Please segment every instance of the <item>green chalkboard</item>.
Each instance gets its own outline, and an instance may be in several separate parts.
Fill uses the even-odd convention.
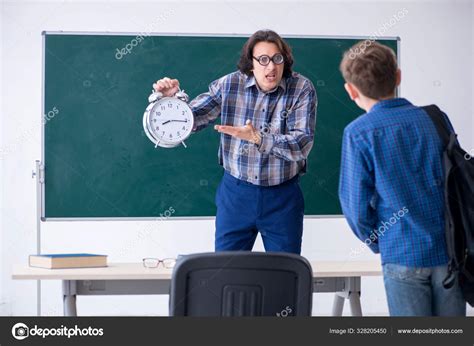
[[[186,143],[188,148],[156,149],[143,132],[142,117],[153,81],[165,76],[178,78],[182,86],[192,98],[205,91],[210,82],[235,70],[240,51],[247,37],[227,36],[194,36],[178,35],[137,37],[138,34],[124,34],[44,33],[44,106],[43,153],[44,175],[42,216],[47,219],[132,218],[215,216],[215,191],[223,173],[222,167],[218,165],[217,155],[219,135],[210,127],[191,136]],[[341,215],[337,194],[339,173],[341,138],[344,126],[363,112],[346,96],[338,66],[343,52],[360,39],[354,38],[308,37],[287,37],[295,58],[294,70],[311,79],[317,90],[318,101],[315,142],[308,161],[308,172],[302,178],[302,187],[305,197],[305,215]],[[397,50],[397,39],[385,39],[380,41]]]

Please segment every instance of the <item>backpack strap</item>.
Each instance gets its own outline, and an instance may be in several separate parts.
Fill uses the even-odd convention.
[[[448,128],[446,124],[445,117],[444,113],[439,109],[439,107],[433,104],[431,105],[425,106],[421,108],[428,114],[436,128],[440,138],[441,138],[444,147],[446,148],[450,142],[451,132]]]
[[[443,145],[444,149],[449,151],[451,149],[456,138],[455,134],[451,132],[447,126],[445,116],[443,112],[435,104],[422,107],[428,115],[435,126]],[[443,283],[444,288],[449,289],[454,285],[459,269],[454,259],[455,255],[454,242],[454,230],[450,221],[449,220],[450,216],[449,205],[445,204],[446,211],[445,215],[446,219],[446,236],[447,248],[450,259],[448,265],[447,274],[442,283]]]

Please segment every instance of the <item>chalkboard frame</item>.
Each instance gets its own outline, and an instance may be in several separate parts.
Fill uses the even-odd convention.
[[[156,217],[46,217],[45,202],[45,185],[44,180],[45,158],[45,126],[44,117],[46,113],[45,104],[45,71],[46,35],[97,35],[136,36],[145,34],[145,32],[139,32],[75,31],[42,31],[42,64],[41,91],[41,161],[37,161],[37,170],[36,168],[37,180],[37,210],[41,221],[125,221],[148,220],[213,220],[216,216],[179,216],[166,218]],[[401,38],[398,36],[379,36],[325,35],[301,35],[279,34],[284,38],[333,39],[374,40],[379,40],[396,41],[397,51],[397,61],[399,68],[401,61],[400,56]],[[148,33],[147,31],[146,36],[203,37],[237,37],[241,38],[250,37],[253,33],[237,33],[233,34],[211,33],[166,33],[160,32]],[[344,218],[343,214],[334,214],[330,215],[305,215],[304,219],[333,219]],[[396,91],[396,96],[400,96],[401,90],[400,85]]]

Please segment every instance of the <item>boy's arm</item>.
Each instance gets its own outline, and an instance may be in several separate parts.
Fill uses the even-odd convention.
[[[349,225],[356,236],[363,242],[365,242],[374,253],[379,253],[379,249],[377,239],[371,236],[377,224],[376,212],[370,203],[375,193],[373,166],[368,153],[362,151],[353,135],[347,129],[344,131],[341,164],[339,191],[339,196],[342,209]]]

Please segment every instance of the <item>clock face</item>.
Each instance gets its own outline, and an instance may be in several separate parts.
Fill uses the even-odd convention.
[[[165,97],[150,105],[145,113],[144,122],[145,131],[150,139],[157,145],[165,147],[173,147],[178,145],[184,141],[190,134],[192,130],[194,121],[192,112],[190,108],[185,102],[173,97]]]

